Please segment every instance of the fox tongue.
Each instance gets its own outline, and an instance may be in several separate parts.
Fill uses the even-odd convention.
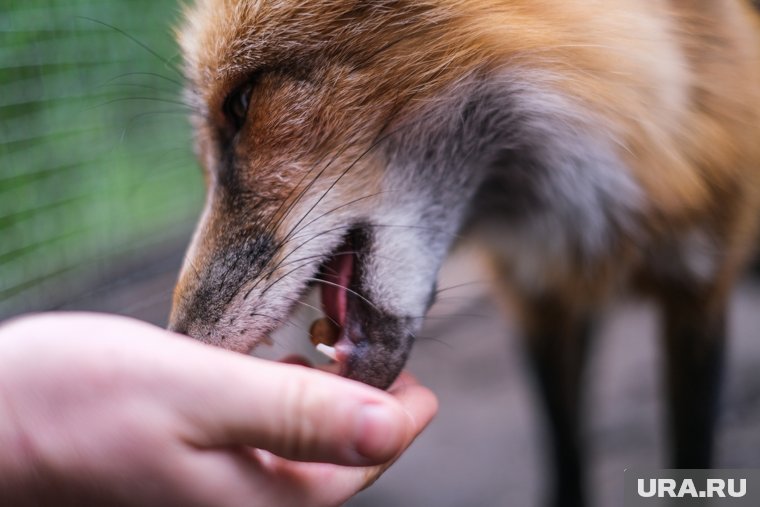
[[[322,307],[327,317],[337,324],[342,329],[346,323],[347,301],[347,288],[350,283],[353,270],[354,258],[353,253],[339,253],[332,258],[323,271],[322,296]]]

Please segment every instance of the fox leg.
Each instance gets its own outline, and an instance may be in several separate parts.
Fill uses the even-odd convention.
[[[660,300],[663,316],[667,398],[669,409],[669,427],[671,438],[671,465],[675,468],[710,468],[712,462],[714,437],[718,408],[726,335],[726,314],[727,298],[725,291],[693,286],[678,286],[670,288]]]
[[[528,357],[534,372],[537,390],[545,409],[550,444],[549,455],[552,462],[555,483],[551,505],[557,507],[572,507],[585,505],[585,485],[584,462],[580,412],[581,408],[582,383],[588,348],[594,321],[588,313],[578,311],[561,296],[543,296],[538,297],[523,298],[522,303],[525,345]]]

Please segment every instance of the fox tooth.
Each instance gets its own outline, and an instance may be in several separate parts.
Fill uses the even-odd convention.
[[[337,355],[336,350],[334,347],[321,343],[316,346],[317,350],[334,361],[337,361]]]

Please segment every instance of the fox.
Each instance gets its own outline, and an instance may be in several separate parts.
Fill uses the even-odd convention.
[[[660,313],[671,466],[678,469],[711,467],[726,342],[726,316],[732,289],[754,253],[760,216],[760,22],[756,1],[738,0],[196,0],[186,8],[177,36],[182,52],[197,155],[205,175],[207,198],[174,292],[169,328],[203,342],[247,354],[285,322],[308,291],[320,290],[323,312],[336,326],[335,356],[344,377],[386,389],[405,366],[425,314],[437,297],[436,278],[447,253],[464,241],[486,250],[494,288],[512,302],[547,417],[554,488],[551,506],[581,506],[587,501],[580,407],[584,368],[596,321],[610,301],[624,292],[652,300]]]

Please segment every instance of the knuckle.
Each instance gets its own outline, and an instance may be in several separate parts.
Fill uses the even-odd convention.
[[[287,409],[283,415],[284,419],[281,423],[286,430],[287,439],[284,443],[285,452],[292,456],[300,456],[309,454],[315,450],[318,433],[319,416],[315,412],[319,409],[319,405],[316,401],[314,390],[307,378],[298,375],[288,382],[283,395]]]

